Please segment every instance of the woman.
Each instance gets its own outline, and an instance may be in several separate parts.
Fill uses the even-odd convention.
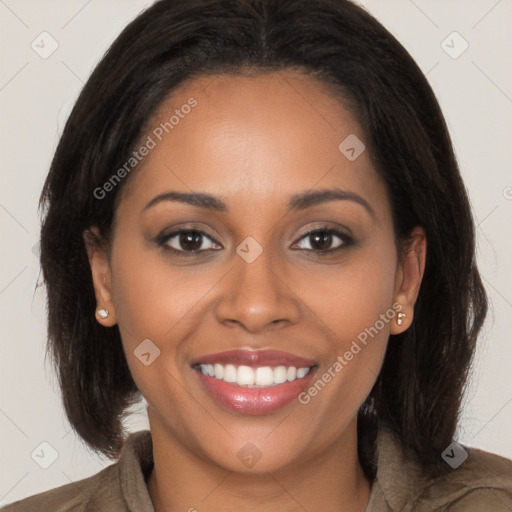
[[[473,220],[443,116],[425,77],[403,47],[371,15],[347,0],[161,0],[137,18],[119,36],[87,82],[71,114],[59,144],[42,195],[41,263],[48,293],[49,348],[57,368],[68,418],[86,444],[117,461],[93,477],[13,503],[4,510],[123,510],[144,511],[197,510],[451,511],[512,510],[512,461],[453,442],[462,392],[488,305],[475,262]],[[127,408],[143,396],[147,401],[150,430],[126,436],[122,423]]]

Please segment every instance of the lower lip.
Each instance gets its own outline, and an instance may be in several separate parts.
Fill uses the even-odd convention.
[[[278,410],[291,402],[299,396],[308,386],[313,376],[316,372],[316,367],[313,367],[305,377],[289,382],[265,388],[252,388],[244,387],[205,375],[199,369],[195,369],[202,383],[211,396],[224,406],[231,410],[245,414],[256,415],[268,413]]]

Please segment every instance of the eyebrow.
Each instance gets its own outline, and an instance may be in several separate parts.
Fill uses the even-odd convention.
[[[352,201],[362,206],[375,218],[375,212],[367,201],[356,193],[338,188],[331,188],[303,192],[293,195],[290,199],[287,206],[287,211],[300,211],[327,202],[337,200],[345,200]],[[206,209],[219,212],[225,212],[229,211],[227,205],[220,198],[204,193],[197,192],[187,193],[173,191],[160,194],[153,198],[144,208],[144,211],[162,202],[179,202]]]

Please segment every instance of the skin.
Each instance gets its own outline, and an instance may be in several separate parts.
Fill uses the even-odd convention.
[[[146,156],[140,168],[130,178],[118,205],[110,252],[88,242],[89,257],[98,306],[109,310],[109,317],[97,320],[106,327],[118,324],[131,373],[148,404],[148,415],[153,438],[155,467],[147,482],[156,511],[201,510],[365,511],[372,485],[364,476],[357,455],[356,415],[374,383],[383,361],[389,336],[409,328],[425,265],[426,241],[422,228],[414,229],[411,246],[400,261],[395,244],[390,204],[383,181],[373,167],[368,150],[350,162],[337,147],[350,133],[365,141],[363,130],[345,107],[316,79],[289,70],[250,77],[221,75],[196,78],[174,92],[172,98],[162,104],[152,125],[157,126],[193,96],[199,104]],[[393,319],[305,406],[296,400],[276,412],[254,417],[225,409],[206,393],[190,363],[195,357],[236,348],[284,350],[316,361],[322,376],[348,349],[357,336],[376,321],[398,301],[406,315],[401,326]],[[335,187],[355,193],[369,203],[373,214],[353,200],[331,200],[300,211],[286,212],[287,200],[296,193]],[[209,193],[225,201],[229,211],[214,212],[184,203],[165,201],[144,209],[155,196],[168,191]],[[161,247],[155,241],[159,234],[192,227],[206,233],[196,247],[214,250],[186,257],[168,250],[169,245],[187,251],[176,236]],[[354,241],[350,246],[334,235],[323,250],[340,246],[341,250],[322,256],[310,251],[323,246],[305,233],[325,226],[351,233]],[[148,337],[161,350],[160,356],[147,367],[133,355],[137,346]],[[250,235],[264,250],[256,260],[249,264],[235,252],[238,245]],[[249,469],[236,454],[249,441],[263,454],[260,460]]]

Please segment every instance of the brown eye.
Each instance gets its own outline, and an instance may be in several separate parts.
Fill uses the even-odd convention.
[[[178,243],[184,250],[188,250],[192,251],[201,249],[202,244],[203,240],[202,241],[202,236],[199,232],[195,231],[191,231],[187,232],[183,232],[178,235]]]
[[[352,244],[353,243],[353,239],[345,233],[331,228],[322,228],[311,231],[302,237],[297,244],[302,243],[303,245],[298,248],[319,253],[328,253],[336,251]]]
[[[182,229],[166,235],[162,236],[158,238],[158,244],[177,252],[186,253],[191,253],[204,252],[221,248],[213,239],[201,231],[193,229]]]

